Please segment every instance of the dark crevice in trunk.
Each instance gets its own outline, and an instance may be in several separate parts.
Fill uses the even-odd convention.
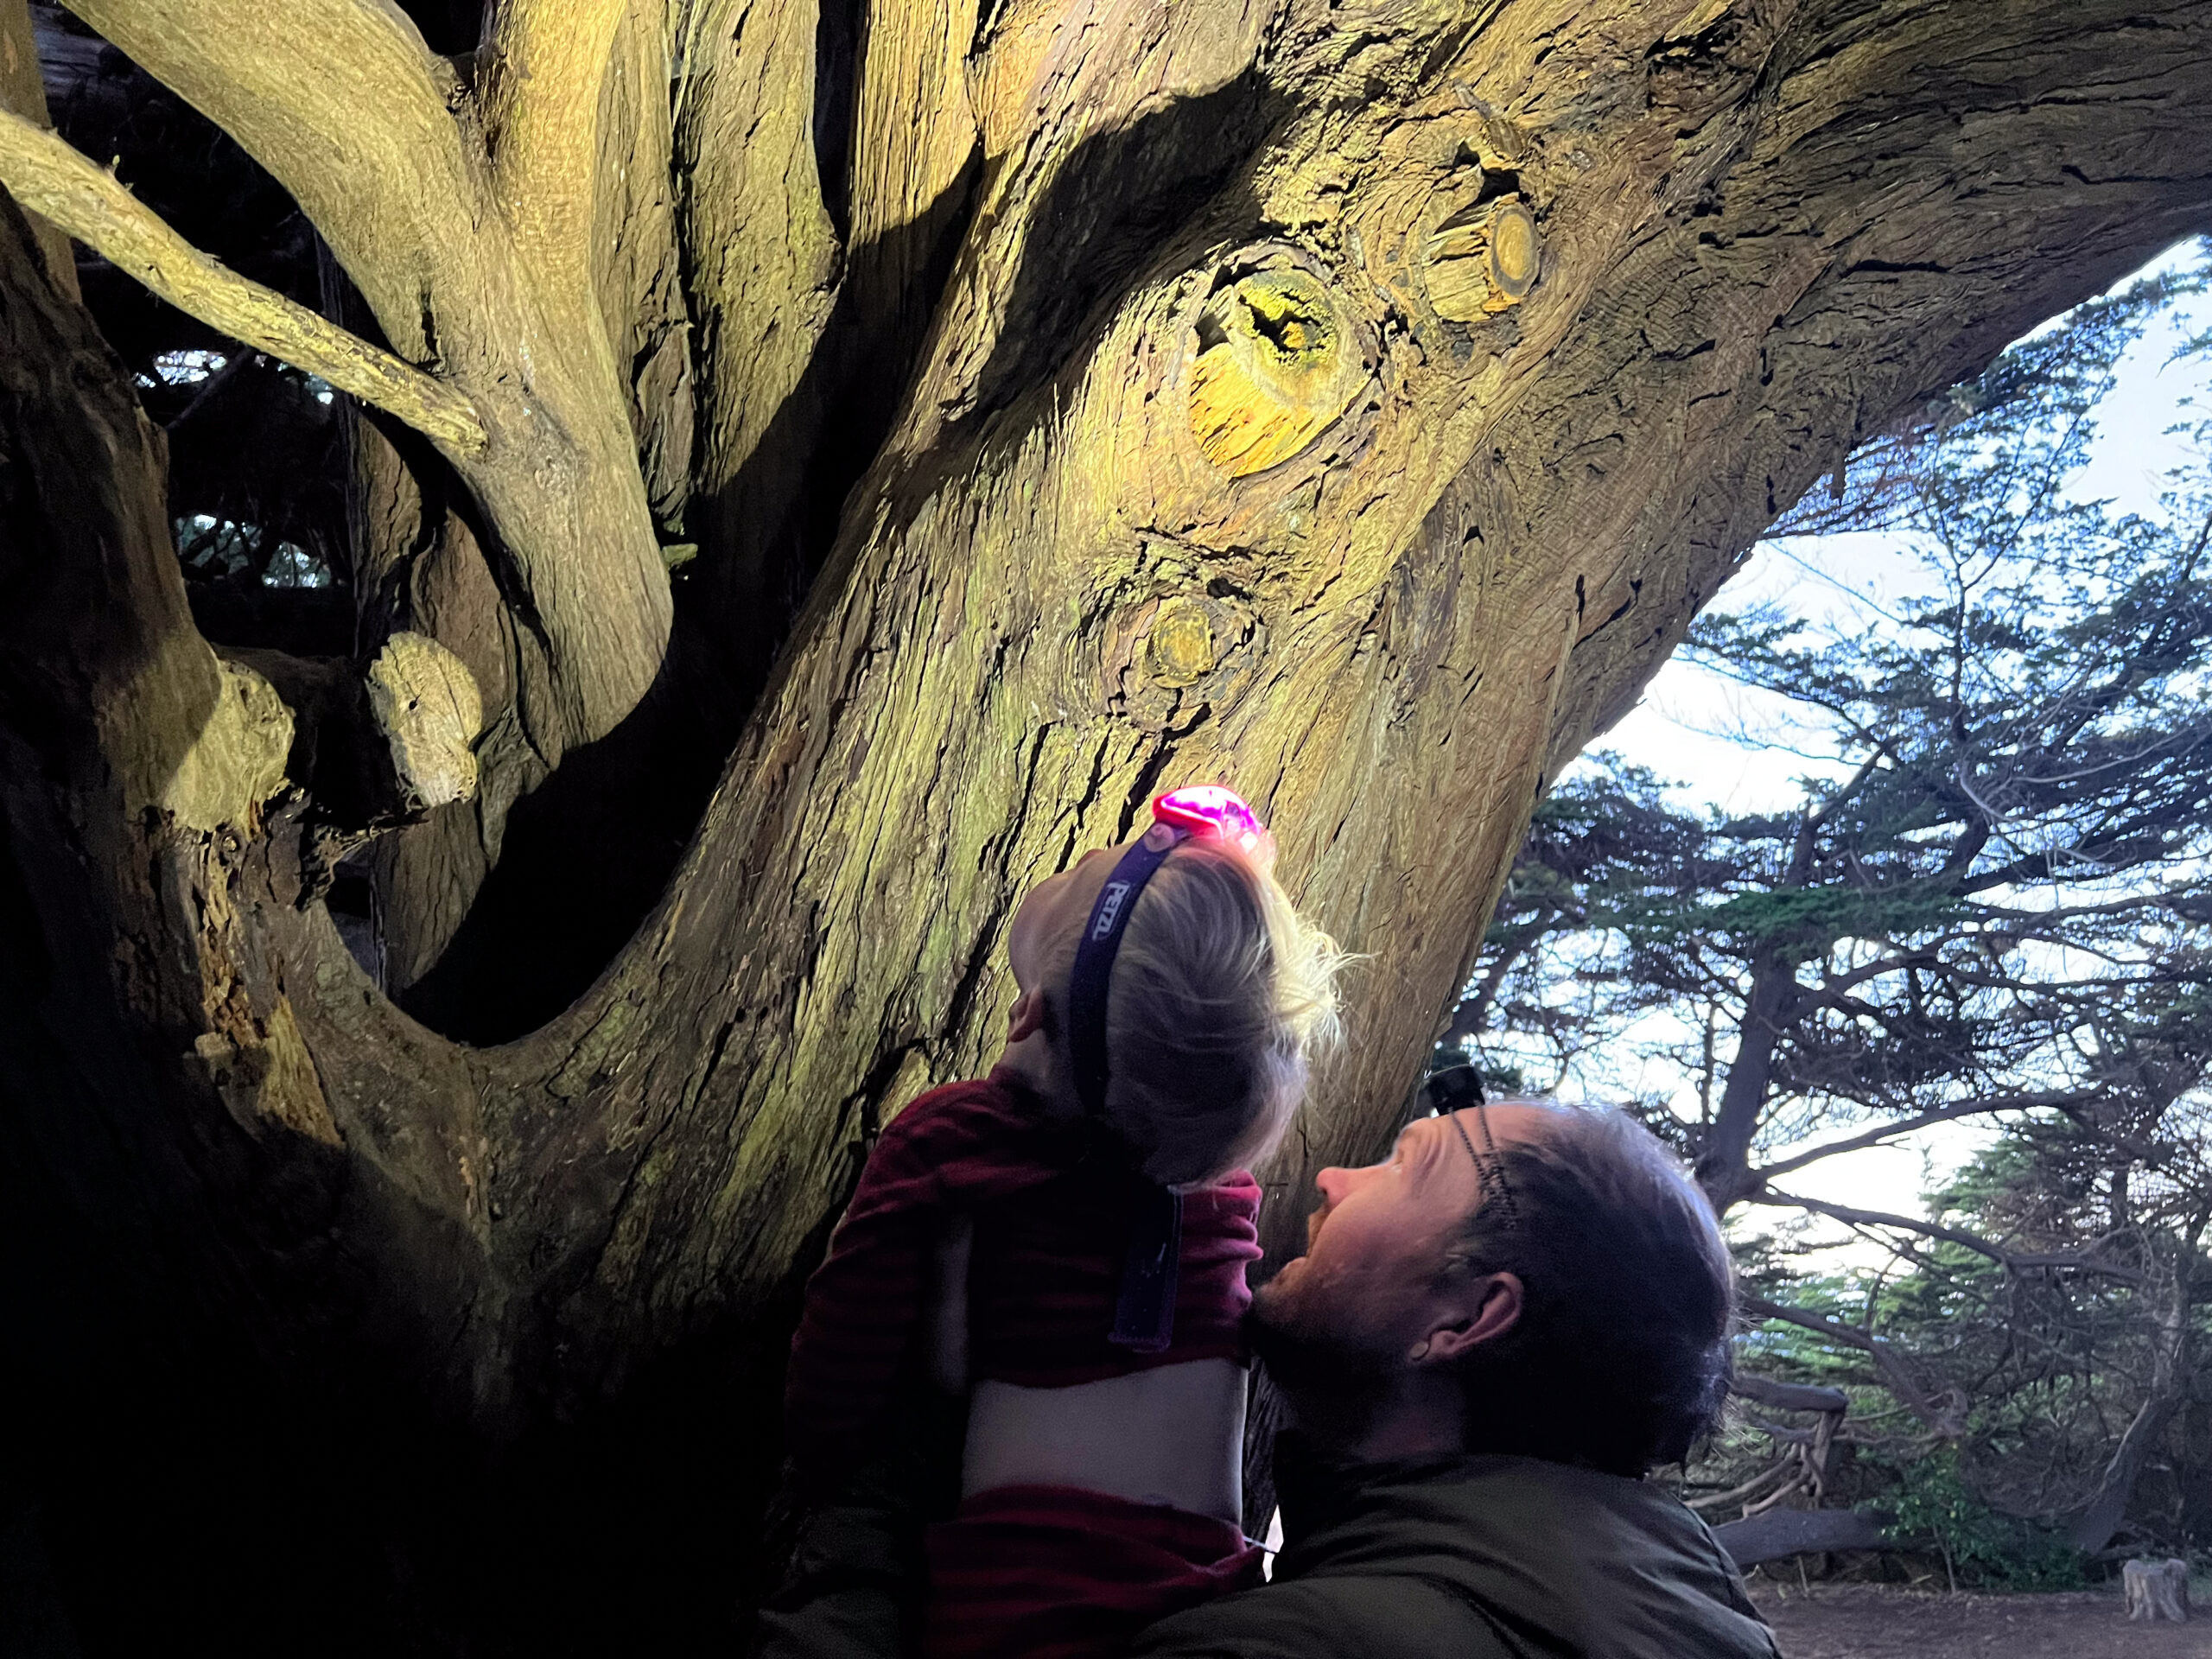
[[[444,954],[397,1001],[431,1028],[479,1046],[513,1039],[550,1020],[589,988],[660,899],[836,538],[844,504],[893,421],[923,330],[893,331],[861,315],[849,287],[842,296],[807,372],[765,430],[751,461],[718,501],[694,502],[707,527],[719,509],[781,498],[788,503],[780,531],[748,523],[727,537],[707,530],[704,543],[758,548],[755,556],[702,557],[677,574],[675,626],[664,669],[640,706],[607,737],[565,755],[558,769],[509,813],[499,858]],[[942,288],[972,194],[973,170],[943,208],[906,227],[930,304]],[[798,484],[778,489],[777,470],[797,467]]]
[[[858,69],[862,42],[864,8],[861,0],[818,0],[811,125],[814,150],[824,208],[841,243],[849,238],[850,219],[850,156],[855,120]]]

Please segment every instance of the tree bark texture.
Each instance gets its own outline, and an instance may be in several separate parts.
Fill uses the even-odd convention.
[[[159,437],[10,212],[0,278],[4,1039],[16,1312],[73,1424],[106,1423],[102,1494],[191,1465],[177,1440],[257,1446],[259,1533],[302,1605],[349,1584],[385,1652],[435,1626],[460,1651],[712,1630],[737,1595],[731,1564],[774,1474],[776,1361],[796,1294],[874,1128],[924,1087],[985,1065],[1010,990],[1001,946],[1021,890],[1131,827],[1157,787],[1218,778],[1260,806],[1299,899],[1352,950],[1351,1037],[1265,1178],[1270,1243],[1294,1236],[1313,1171],[1387,1142],[1544,782],[1633,697],[1764,527],[1860,435],[1983,364],[2010,339],[2212,219],[2212,4],[1751,0],[995,7],[817,9],[805,0],[502,5],[482,50],[456,67],[384,0],[83,0],[74,9],[231,132],[299,199],[366,305],[359,331],[470,400],[487,441],[364,437],[361,664],[401,627],[447,647],[481,693],[480,796],[433,809],[378,851],[412,982],[427,980],[497,882],[510,817],[661,813],[667,772],[694,767],[705,805],[632,867],[575,859],[500,902],[558,911],[565,884],[643,886],[645,917],[585,990],[513,1039],[472,1047],[403,1013],[353,959],[320,899],[329,861],[378,824],[337,822],[316,794],[278,678],[211,652],[186,614],[162,505]],[[524,1547],[455,1566],[486,1471]],[[315,1555],[270,1516],[343,1509],[353,1549]],[[209,1589],[198,1612],[248,1646],[267,1630]],[[478,990],[529,963],[471,956]]]

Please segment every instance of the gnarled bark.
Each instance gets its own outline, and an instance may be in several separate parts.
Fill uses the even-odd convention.
[[[727,1571],[701,1568],[647,1615],[583,1566],[613,1513],[630,1540],[741,1535],[773,1463],[774,1357],[791,1303],[871,1128],[928,1084],[982,1065],[1009,990],[1001,946],[1019,892],[1129,825],[1166,780],[1221,777],[1262,806],[1300,901],[1365,960],[1351,984],[1354,1037],[1266,1177],[1271,1241],[1296,1226],[1311,1170],[1387,1140],[1544,780],[1632,697],[1761,529],[1859,435],[2212,215],[2200,78],[2212,4],[1510,2],[1476,6],[1001,7],[976,38],[938,15],[869,8],[849,87],[834,72],[836,22],[794,0],[651,7],[512,5],[465,84],[385,4],[85,0],[80,10],[242,140],[316,219],[397,356],[468,396],[489,435],[449,502],[392,487],[376,645],[403,625],[466,663],[485,708],[479,766],[544,802],[669,667],[664,563],[687,317],[697,422],[678,646],[751,712],[653,911],[590,988],[526,1037],[469,1049],[404,1015],[355,964],[318,898],[313,802],[244,778],[187,815],[162,792],[211,724],[226,672],[188,627],[162,531],[156,445],[85,327],[16,238],[0,281],[10,505],[4,642],[8,1111],[34,1227],[72,1309],[19,1287],[25,1322],[48,1332],[102,1309],[111,1352],[170,1356],[230,1443],[339,1444],[360,1559],[301,1565],[294,1587],[350,1583],[379,1639],[497,1645],[503,1618],[548,1644],[713,1629]],[[491,1468],[537,1548],[462,1569],[438,1510]],[[437,931],[464,926],[486,864],[396,842],[389,878]],[[683,187],[623,176],[614,133]],[[816,134],[849,133],[850,169],[823,179]],[[871,420],[882,433],[849,467],[823,454]],[[132,1371],[81,1395],[120,1416]],[[648,48],[664,41],[674,75],[658,105]],[[483,813],[453,844],[497,849]]]

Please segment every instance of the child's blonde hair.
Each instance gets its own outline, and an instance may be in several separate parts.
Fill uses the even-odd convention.
[[[1113,966],[1108,1000],[1106,1120],[1142,1157],[1147,1176],[1172,1186],[1204,1184],[1265,1157],[1278,1142],[1305,1090],[1311,1058],[1339,1039],[1337,974],[1347,959],[1327,935],[1304,921],[1268,870],[1228,843],[1194,838],[1175,848],[1147,882],[1135,905]],[[1073,958],[1072,942],[1052,982],[1064,988]],[[1058,1028],[1065,1032],[1065,992],[1058,995]]]

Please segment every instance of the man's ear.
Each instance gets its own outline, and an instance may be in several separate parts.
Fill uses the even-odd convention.
[[[1415,1364],[1457,1360],[1479,1344],[1501,1338],[1518,1324],[1523,1310],[1524,1288],[1517,1275],[1509,1272],[1491,1274],[1471,1281],[1456,1307],[1440,1310],[1440,1321],[1415,1345],[1408,1357]]]
[[[1046,1016],[1046,999],[1040,988],[1022,990],[1013,1005],[1009,1016],[1009,1027],[1006,1041],[1010,1044],[1022,1040],[1043,1028]]]

